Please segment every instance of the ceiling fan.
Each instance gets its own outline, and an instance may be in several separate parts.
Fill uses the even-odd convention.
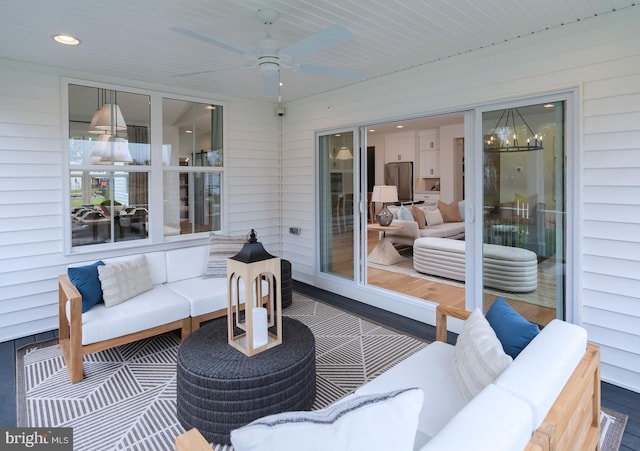
[[[221,41],[195,31],[179,27],[170,28],[175,32],[216,46],[226,50],[246,57],[252,60],[252,64],[227,68],[206,70],[175,75],[179,77],[200,74],[229,69],[259,68],[262,78],[264,95],[275,96],[279,94],[280,80],[280,69],[286,69],[316,75],[340,78],[350,80],[359,80],[366,77],[366,72],[348,68],[302,63],[298,61],[311,54],[342,43],[352,39],[353,35],[346,27],[336,24],[283,48],[278,48],[278,42],[271,37],[271,27],[278,17],[278,12],[268,9],[258,10],[258,16],[266,27],[266,36],[255,43],[250,52],[243,50]]]

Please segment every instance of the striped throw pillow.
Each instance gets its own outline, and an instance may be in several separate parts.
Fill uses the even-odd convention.
[[[210,240],[210,249],[208,261],[202,278],[225,278],[227,275],[227,259],[236,255],[247,242],[246,236],[235,236],[211,235]]]

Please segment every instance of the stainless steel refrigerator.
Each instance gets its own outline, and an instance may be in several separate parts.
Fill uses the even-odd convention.
[[[406,202],[413,201],[413,162],[396,162],[385,164],[384,173],[384,181],[385,185],[395,185],[397,188],[399,202]]]

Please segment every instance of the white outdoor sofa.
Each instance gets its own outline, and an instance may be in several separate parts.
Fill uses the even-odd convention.
[[[83,314],[81,294],[66,274],[59,276],[59,340],[72,383],[83,380],[83,356],[102,350],[174,330],[179,330],[183,340],[203,322],[226,315],[227,307],[227,278],[202,278],[209,256],[209,245],[191,247],[143,254],[150,272],[152,281],[151,289],[115,306],[109,307],[99,303]],[[107,264],[125,261],[135,256],[102,259]],[[69,266],[82,266],[93,262],[84,262]],[[263,285],[263,293],[268,288]]]
[[[555,319],[541,331],[497,378],[468,402],[457,383],[454,367],[455,346],[446,343],[447,333],[447,316],[467,320],[470,312],[440,305],[437,309],[437,341],[392,367],[348,396],[334,403],[333,407],[367,395],[381,394],[418,387],[423,392],[423,403],[418,415],[416,436],[391,438],[415,450],[428,451],[458,451],[463,450],[486,451],[597,450],[599,446],[600,378],[599,347],[587,343],[587,334],[583,328]],[[397,409],[394,413],[368,414],[368,425],[344,427],[336,437],[352,441],[350,449],[362,449],[357,443],[367,431],[373,434],[387,422],[392,422],[404,409]],[[210,451],[211,447],[197,430],[193,429],[177,437],[175,446],[178,451]],[[325,446],[334,449],[342,449],[334,443],[308,437],[285,449],[321,449]],[[236,450],[280,449],[267,442],[261,442],[255,447]],[[273,430],[281,425],[271,422]],[[377,449],[388,449],[379,444]],[[288,427],[296,428],[294,421]],[[326,427],[335,427],[331,422]]]

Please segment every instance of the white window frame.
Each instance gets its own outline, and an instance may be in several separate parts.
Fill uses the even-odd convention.
[[[228,143],[227,102],[208,98],[188,96],[167,92],[162,92],[106,83],[70,78],[61,78],[62,108],[61,115],[62,121],[63,185],[62,189],[64,222],[63,231],[64,255],[85,254],[120,249],[148,247],[154,245],[208,238],[211,233],[205,232],[164,237],[163,210],[163,175],[165,170],[174,170],[172,166],[163,167],[162,158],[163,130],[162,99],[167,98],[189,102],[219,105],[223,107],[223,167],[189,167],[177,168],[189,171],[211,173],[216,172],[221,173],[220,228],[223,231],[227,229],[227,178],[224,174],[228,161]],[[71,165],[69,154],[69,88],[71,84],[110,90],[121,91],[150,96],[150,142],[151,164],[130,166],[106,165]],[[71,171],[88,171],[86,170],[102,171],[145,172],[149,173],[149,224],[148,237],[144,239],[85,245],[72,247],[70,193]]]

